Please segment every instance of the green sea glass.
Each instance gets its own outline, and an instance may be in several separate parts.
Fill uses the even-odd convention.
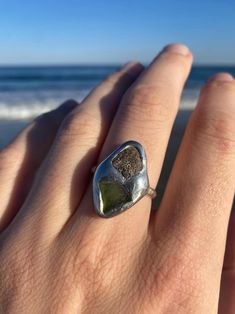
[[[102,202],[103,207],[102,209],[103,213],[107,213],[120,206],[121,205],[130,201],[127,191],[126,191],[124,186],[117,182],[113,181],[100,181],[99,183],[100,195]]]

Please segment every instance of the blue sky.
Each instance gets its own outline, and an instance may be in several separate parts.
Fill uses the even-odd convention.
[[[0,64],[8,64],[91,63],[122,63],[132,59],[148,62],[166,44],[170,42],[185,42],[195,54],[195,63],[208,63],[235,64],[235,0],[199,0],[195,1],[187,0],[163,0],[159,1],[149,0],[115,0],[82,0],[0,0]]]

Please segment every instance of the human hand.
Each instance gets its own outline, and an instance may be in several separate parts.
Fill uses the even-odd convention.
[[[180,100],[180,96],[192,62],[192,54],[185,46],[173,45],[163,50],[145,71],[139,63],[130,63],[104,81],[78,106],[70,101],[61,108],[40,118],[25,130],[7,147],[0,153],[0,189],[1,193],[0,224],[0,313],[113,313],[217,313],[220,298],[219,314],[234,313],[235,280],[234,276],[235,246],[231,245],[235,230],[235,222],[232,215],[230,238],[228,238],[225,265],[223,262],[228,223],[233,200],[235,183],[235,82],[229,74],[218,74],[206,84],[202,91],[197,107],[191,117],[162,201],[157,211],[151,211],[151,200],[146,196],[123,214],[109,219],[103,219],[95,214],[92,201],[91,168],[100,162],[119,145],[128,140],[136,140],[144,146],[147,155],[150,186],[156,186],[160,174],[167,145]]]

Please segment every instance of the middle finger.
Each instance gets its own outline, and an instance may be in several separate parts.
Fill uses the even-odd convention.
[[[125,95],[116,114],[110,130],[104,144],[98,161],[100,162],[119,145],[129,140],[134,140],[139,142],[144,146],[148,160],[148,169],[150,186],[155,187],[160,173],[173,123],[176,115],[183,87],[190,70],[192,61],[192,55],[188,48],[182,45],[175,44],[166,47],[145,71],[141,75],[128,91]],[[138,240],[147,230],[151,205],[151,201],[149,197],[144,197],[128,211],[123,214],[108,221],[101,219],[96,219],[96,224],[100,224],[101,228],[106,224],[110,225],[112,229],[114,223],[118,225],[121,232],[125,228],[131,236]],[[82,222],[81,217],[86,217],[88,213],[88,208],[93,211],[92,200],[92,187],[90,186],[88,192],[85,196],[78,212],[80,219],[77,219],[77,224]],[[97,218],[97,216],[89,215],[90,217]]]

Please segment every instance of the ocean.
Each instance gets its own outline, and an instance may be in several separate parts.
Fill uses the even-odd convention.
[[[26,66],[8,67],[6,66],[0,67],[0,147],[7,143],[15,134],[23,126],[36,116],[54,108],[67,99],[75,99],[80,102],[89,92],[94,87],[108,75],[120,67],[117,65],[104,66],[98,65],[87,66]],[[212,74],[223,71],[229,72],[235,75],[235,66],[194,66],[192,70],[184,90],[181,105],[181,109],[192,109],[195,105],[200,89],[203,84]]]

